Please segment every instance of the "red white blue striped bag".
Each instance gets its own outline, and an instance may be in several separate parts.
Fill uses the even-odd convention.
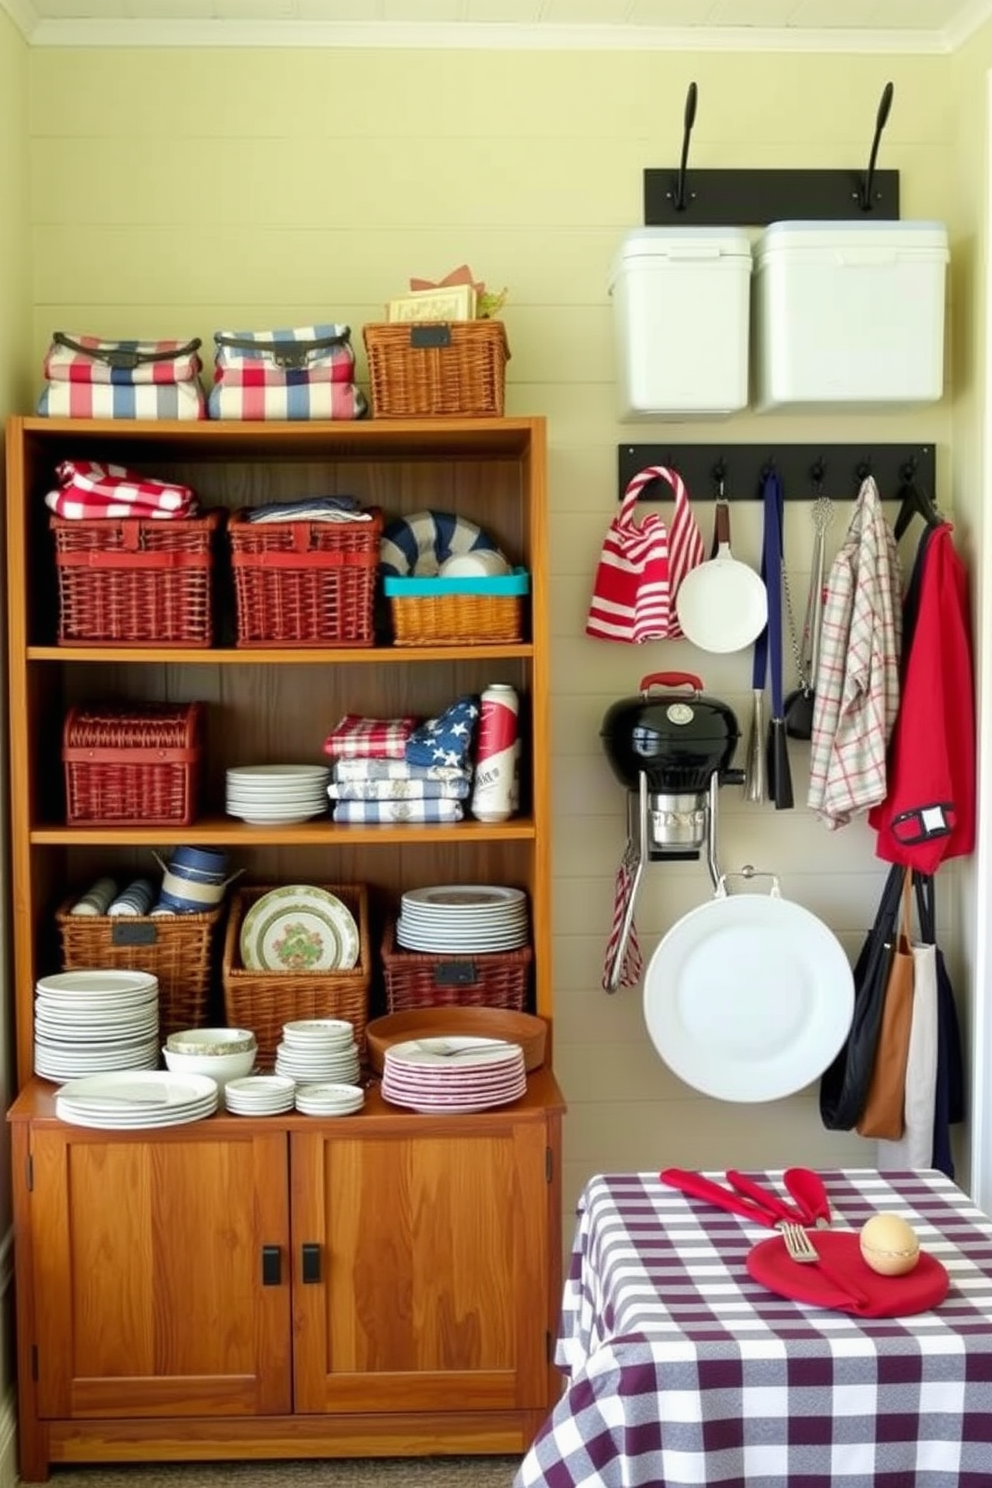
[[[40,397],[37,410],[40,415],[65,418],[100,419],[199,420],[206,418],[206,403],[199,382],[118,385],[114,384],[52,381],[46,384]]]
[[[355,420],[367,414],[367,399],[354,382],[355,360],[348,326],[338,322],[264,331],[219,331],[214,334],[215,350],[214,384],[208,400],[209,416],[216,419]]]
[[[594,581],[585,634],[626,644],[683,637],[677,618],[675,596],[685,574],[705,559],[704,543],[690,505],[687,489],[678,473],[663,466],[650,466],[638,473],[628,484],[618,513],[608,528]],[[664,479],[674,491],[675,509],[669,526],[659,512],[648,512],[639,524],[635,519],[636,504],[645,487],[657,479]]]
[[[90,384],[135,385],[195,382],[203,365],[198,353],[201,345],[199,337],[188,341],[168,340],[112,339],[55,331],[42,367],[46,381]]]

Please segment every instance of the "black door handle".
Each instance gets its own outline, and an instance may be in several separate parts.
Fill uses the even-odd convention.
[[[304,1284],[314,1284],[320,1282],[320,1245],[312,1243],[305,1243],[301,1245],[302,1265],[302,1279]]]
[[[262,1286],[277,1286],[281,1284],[281,1247],[273,1245],[262,1245]]]

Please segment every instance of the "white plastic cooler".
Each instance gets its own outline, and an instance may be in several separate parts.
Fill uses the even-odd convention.
[[[747,234],[734,228],[644,227],[628,232],[613,266],[609,286],[612,295],[619,415],[621,419],[687,417],[729,414],[748,406],[748,348],[751,251]]]

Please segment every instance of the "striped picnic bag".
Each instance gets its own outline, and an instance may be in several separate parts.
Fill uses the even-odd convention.
[[[198,353],[201,341],[114,339],[55,331],[44,361],[45,385],[38,404],[38,413],[52,417],[86,418],[199,420],[206,417],[205,399],[199,379],[202,363]]]
[[[691,508],[687,488],[678,473],[663,466],[650,466],[642,470],[628,483],[619,511],[607,530],[595,576],[585,634],[612,641],[637,644],[653,640],[683,638],[674,603],[677,590],[686,573],[705,559],[703,539]],[[638,524],[635,518],[636,503],[646,487],[657,479],[663,479],[672,487],[676,506],[669,526],[658,511],[649,512]]]

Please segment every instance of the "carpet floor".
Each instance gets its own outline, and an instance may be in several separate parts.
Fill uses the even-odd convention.
[[[477,1457],[473,1456],[269,1462],[255,1459],[247,1462],[162,1465],[120,1465],[52,1469],[51,1488],[511,1488],[520,1460],[515,1457]]]

